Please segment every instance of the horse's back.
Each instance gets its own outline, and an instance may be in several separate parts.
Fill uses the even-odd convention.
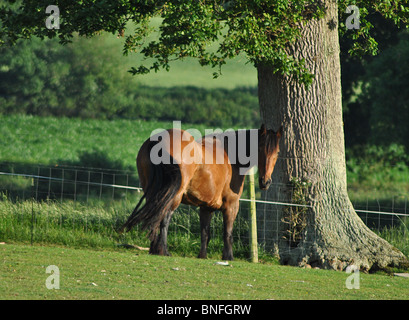
[[[198,166],[201,162],[201,148],[199,144],[197,144],[192,135],[187,131],[176,129],[169,129],[160,132],[152,136],[144,142],[139,151],[137,158],[137,166],[141,184],[144,190],[148,184],[149,178],[152,173],[152,165],[168,166],[177,164],[179,168],[182,178],[181,185],[181,189],[185,189],[193,176]]]
[[[153,136],[144,142],[137,156],[137,163],[138,171],[142,187],[145,189],[149,180],[150,170],[154,156],[161,150],[161,157],[174,163],[178,164],[182,179],[180,189],[181,198],[183,203],[199,206],[207,206],[218,210],[222,206],[224,195],[228,192],[232,173],[232,169],[227,154],[224,149],[223,140],[208,135],[199,141],[195,141],[192,135],[187,131],[176,129],[170,129],[161,132]],[[166,165],[166,161],[161,162]],[[169,154],[170,158],[166,158]]]

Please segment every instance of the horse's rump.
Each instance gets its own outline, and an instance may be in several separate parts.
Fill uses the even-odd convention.
[[[128,231],[137,224],[141,223],[142,230],[150,230],[150,238],[153,239],[160,224],[163,219],[169,212],[174,198],[180,190],[182,178],[179,165],[174,163],[164,164],[155,164],[150,161],[150,151],[157,141],[149,141],[146,149],[140,156],[144,158],[145,163],[149,163],[149,173],[140,172],[141,168],[137,167],[139,175],[148,174],[148,181],[144,189],[144,194],[128,219],[122,227],[122,230]],[[145,199],[145,203],[142,204]]]

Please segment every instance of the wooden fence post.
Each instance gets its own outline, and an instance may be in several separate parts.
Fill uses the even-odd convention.
[[[255,193],[254,172],[255,172],[254,167],[250,170],[249,175],[249,181],[250,205],[250,251],[251,261],[255,263],[258,263],[258,254],[257,231],[256,210]]]

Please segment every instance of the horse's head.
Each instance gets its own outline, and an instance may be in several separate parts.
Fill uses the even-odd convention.
[[[279,150],[279,141],[281,137],[282,133],[282,127],[276,132],[270,129],[267,130],[263,123],[259,130],[258,139],[258,159],[259,181],[259,187],[263,190],[267,190],[271,184],[272,181],[271,178],[278,156]]]

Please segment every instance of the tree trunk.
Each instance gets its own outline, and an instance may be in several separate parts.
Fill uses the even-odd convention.
[[[277,129],[282,123],[284,131],[280,144],[280,155],[273,174],[273,185],[269,193],[269,199],[281,201],[305,203],[310,204],[310,208],[277,206],[273,212],[277,212],[276,227],[269,227],[275,230],[276,240],[275,244],[283,264],[306,265],[343,270],[349,265],[355,265],[366,271],[404,264],[408,261],[401,252],[367,228],[355,211],[348,197],[347,190],[342,109],[338,27],[338,13],[336,1],[327,1],[327,14],[323,19],[311,21],[302,28],[302,36],[289,51],[296,59],[305,59],[307,67],[316,77],[308,89],[290,77],[275,73],[271,67],[258,65],[259,99],[262,120],[270,128]],[[311,184],[303,199],[303,185],[291,183],[292,176]]]

